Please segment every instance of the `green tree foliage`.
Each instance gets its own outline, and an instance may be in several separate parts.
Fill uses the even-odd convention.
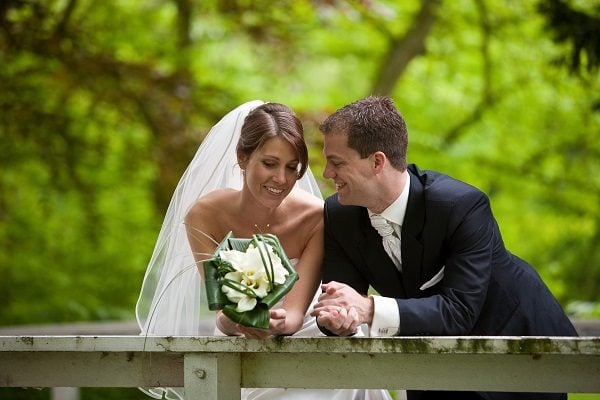
[[[493,0],[423,1],[229,0],[98,1],[86,0],[4,0],[0,7],[0,321],[4,324],[133,317],[133,309],[144,271],[172,191],[203,136],[220,117],[239,103],[255,98],[286,103],[295,109],[305,124],[313,170],[319,177],[323,167],[318,122],[338,107],[372,93],[391,95],[408,122],[410,138],[409,159],[424,168],[438,169],[477,185],[489,194],[508,247],[533,263],[565,306],[572,301],[600,301],[597,288],[600,283],[600,155],[598,97],[600,87],[590,35],[578,34],[568,22],[557,24],[553,12],[561,4],[577,11],[578,18],[598,19],[597,7],[578,7],[578,2],[537,1],[509,2]],[[553,61],[565,57],[573,60],[574,51],[582,68],[576,76]],[[334,191],[329,182],[320,181],[326,196]]]

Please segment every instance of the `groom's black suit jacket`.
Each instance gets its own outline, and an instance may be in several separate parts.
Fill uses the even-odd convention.
[[[533,268],[505,248],[497,223],[493,216],[487,196],[478,189],[437,172],[420,170],[414,165],[409,165],[410,188],[406,213],[401,232],[402,274],[398,271],[385,252],[379,235],[371,225],[366,208],[340,205],[335,194],[326,200],[324,212],[325,224],[325,252],[323,282],[334,280],[348,284],[361,293],[366,294],[370,284],[381,296],[396,298],[400,315],[400,329],[397,335],[456,335],[577,336],[576,331],[556,300]],[[436,275],[445,266],[443,280],[431,287],[421,290],[422,286]]]

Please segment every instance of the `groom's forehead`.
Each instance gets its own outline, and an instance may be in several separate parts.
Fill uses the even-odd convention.
[[[354,149],[348,146],[347,139],[347,135],[335,135],[328,139],[329,135],[325,137],[323,149],[323,154],[325,158],[329,160],[342,159],[346,160],[351,159],[360,159],[360,153]]]

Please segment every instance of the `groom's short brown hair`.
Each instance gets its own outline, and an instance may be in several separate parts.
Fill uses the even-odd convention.
[[[393,167],[402,171],[406,169],[407,165],[406,157],[408,142],[408,134],[406,124],[400,113],[395,107],[391,99],[383,96],[370,96],[342,107],[332,114],[320,125],[320,129],[325,135],[333,133],[337,134],[344,133],[348,136],[348,146],[358,152],[361,158],[365,158],[377,151],[383,152],[388,158]]]

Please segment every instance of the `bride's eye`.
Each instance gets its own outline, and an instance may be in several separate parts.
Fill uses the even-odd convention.
[[[286,166],[288,170],[296,172],[298,169],[298,164],[291,164]]]
[[[272,168],[276,166],[276,163],[272,161],[266,160],[264,160],[263,163],[264,166],[268,168]]]

